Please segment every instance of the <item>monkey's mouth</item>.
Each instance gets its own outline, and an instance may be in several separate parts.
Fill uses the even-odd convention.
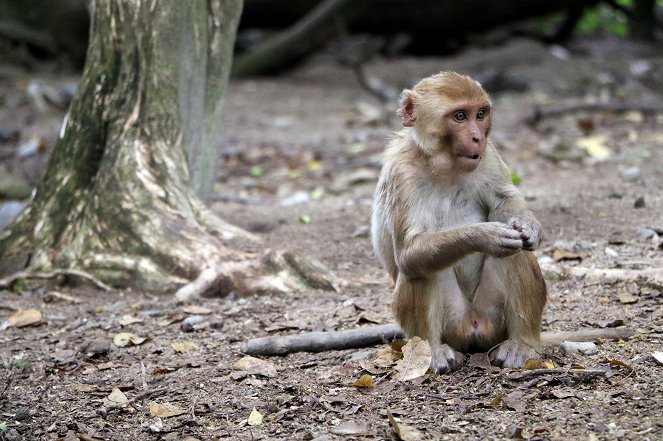
[[[480,159],[480,154],[476,153],[474,154],[459,154],[458,156],[462,158],[468,158],[466,159],[476,160]]]

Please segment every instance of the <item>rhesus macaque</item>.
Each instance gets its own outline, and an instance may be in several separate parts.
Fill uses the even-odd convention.
[[[429,341],[432,351],[431,367],[436,373],[456,369],[465,361],[463,353],[489,351],[493,365],[515,368],[522,367],[527,359],[536,357],[540,341],[541,316],[546,300],[546,285],[533,252],[540,242],[540,223],[526,207],[524,199],[512,183],[507,168],[488,138],[491,127],[491,100],[479,83],[469,77],[453,72],[442,72],[421,80],[412,90],[403,90],[399,112],[404,129],[395,134],[386,150],[382,171],[377,185],[372,214],[372,240],[377,256],[395,281],[394,311],[398,322],[409,337],[416,335]]]

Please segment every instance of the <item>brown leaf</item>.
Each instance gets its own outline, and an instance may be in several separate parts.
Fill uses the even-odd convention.
[[[501,405],[503,400],[507,395],[503,393],[499,394],[492,399],[489,404],[491,406],[497,406]]]
[[[369,374],[363,374],[358,380],[353,383],[353,386],[361,388],[372,388],[375,384],[373,377]]]
[[[123,333],[119,333],[114,336],[113,342],[116,346],[121,347],[131,346],[135,345],[139,345],[146,341],[146,338],[141,337],[132,333],[124,332]]]
[[[18,328],[40,323],[42,319],[42,314],[39,310],[31,309],[19,311],[11,315],[8,320],[10,326]]]
[[[125,394],[118,388],[113,386],[111,394],[107,397],[108,400],[114,403],[123,404],[128,402],[129,401]]]
[[[514,391],[503,397],[502,402],[506,407],[514,410],[518,412],[523,412],[527,403],[524,399],[524,391]]]
[[[393,430],[400,440],[405,441],[418,441],[424,438],[420,431],[413,427],[402,423],[396,418],[388,408],[387,414],[390,424]]]
[[[624,368],[629,371],[629,373],[634,371],[634,368],[627,364],[619,360],[613,359],[609,359],[608,361],[611,366],[615,367]]]
[[[397,372],[393,377],[399,381],[405,381],[414,379],[425,375],[430,365],[432,357],[430,345],[427,341],[415,336],[410,339],[406,345],[402,347],[403,355],[403,359],[397,363],[395,369]]]
[[[250,356],[245,356],[236,362],[233,366],[234,369],[256,375],[261,375],[267,377],[277,377],[277,371],[275,365],[269,362]]]
[[[549,360],[534,359],[530,359],[525,362],[524,368],[525,370],[548,369],[552,369],[556,367],[553,362]]]
[[[154,417],[158,417],[163,418],[181,415],[187,413],[187,411],[172,404],[168,403],[162,403],[150,402],[150,414]]]
[[[558,248],[553,251],[553,257],[554,261],[558,262],[564,260],[576,260],[581,261],[582,257],[578,254],[568,249],[564,248]]]

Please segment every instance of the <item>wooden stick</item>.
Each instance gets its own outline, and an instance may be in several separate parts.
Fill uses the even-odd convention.
[[[541,369],[527,370],[512,374],[507,376],[508,379],[513,380],[523,380],[534,376],[551,375],[555,375],[557,376],[570,374],[575,376],[586,377],[607,376],[611,374],[611,370],[582,369],[551,368],[553,369]]]
[[[403,331],[396,324],[389,324],[349,330],[325,332],[311,332],[285,336],[274,336],[251,339],[246,342],[243,348],[243,353],[254,355],[284,355],[289,353],[306,351],[311,352],[320,352],[369,346],[403,337]]]
[[[281,355],[296,352],[320,352],[363,347],[375,345],[404,337],[403,331],[395,324],[387,324],[350,330],[323,332],[310,332],[293,335],[262,337],[248,340],[243,347],[242,352],[252,355],[262,355],[266,356]],[[627,328],[589,328],[576,331],[550,331],[541,333],[542,346],[557,346],[563,341],[574,341],[578,342],[591,341],[599,339],[624,339],[635,335],[637,331]]]

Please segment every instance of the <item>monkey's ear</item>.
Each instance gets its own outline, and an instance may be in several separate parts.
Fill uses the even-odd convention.
[[[400,106],[397,113],[402,119],[402,125],[405,127],[412,127],[414,124],[416,119],[414,115],[414,104],[415,92],[409,89],[405,89],[402,93],[400,99]]]

